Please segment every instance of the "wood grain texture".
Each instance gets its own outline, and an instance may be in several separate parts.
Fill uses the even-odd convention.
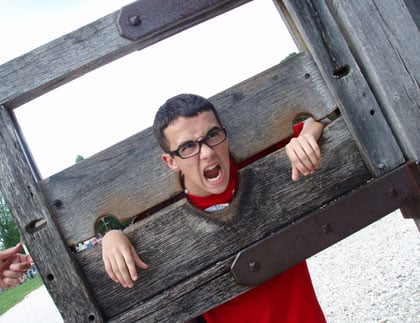
[[[404,0],[404,2],[414,21],[418,29],[420,30],[420,2],[416,0]]]
[[[138,9],[140,15],[150,18],[144,20],[140,28],[145,31],[138,40],[134,41],[121,37],[116,24],[119,14],[119,10],[48,43],[28,53],[14,59],[0,66],[0,78],[2,82],[0,89],[0,103],[11,109],[15,108],[37,97],[86,73],[135,51],[144,48],[170,36],[197,24],[243,4],[251,0],[226,0],[194,1],[200,5],[194,6],[187,0],[179,1],[157,0],[143,0]],[[159,15],[159,8],[173,8],[169,15]],[[181,14],[188,7],[188,15]]]
[[[106,318],[117,321],[127,321],[139,320],[152,321],[161,315],[164,322],[166,318],[177,321],[204,311],[246,290],[243,286],[236,286],[231,277],[229,271],[233,256],[240,250],[295,221],[312,210],[316,209],[366,182],[371,177],[343,122],[340,118],[325,130],[322,141],[323,160],[322,165],[316,174],[297,183],[292,182],[289,162],[284,149],[276,152],[248,166],[240,171],[240,187],[229,209],[213,214],[208,214],[193,207],[184,199],[162,210],[141,222],[132,226],[127,233],[142,258],[150,265],[150,270],[140,272],[140,280],[133,289],[126,290],[112,283],[106,275],[101,262],[101,250],[97,247],[76,255]],[[180,308],[180,299],[186,302]],[[290,259],[291,262],[299,259]]]
[[[407,159],[420,160],[420,60],[419,56],[420,50],[420,33],[403,0],[358,1],[348,1],[328,0],[329,5],[334,13],[343,33],[350,43],[352,51],[362,68],[363,72],[381,107],[386,119]]]
[[[56,225],[53,214],[47,202],[33,176],[31,171],[26,163],[26,159],[20,147],[19,140],[16,134],[13,122],[5,108],[0,105],[0,170],[1,178],[0,185],[1,191],[21,232],[21,236],[31,255],[36,263],[48,290],[58,307],[65,321],[70,322],[90,321],[95,322],[102,322],[102,317],[90,292],[83,281],[83,277],[62,236],[59,229]]]
[[[410,158],[418,158],[418,110],[419,106],[418,69],[418,38],[402,1],[283,1],[297,40],[312,54],[301,54],[211,98],[220,112],[222,121],[228,126],[233,158],[240,161],[290,135],[292,119],[298,114],[307,113],[318,119],[324,117],[339,105],[347,127],[341,118],[325,129],[322,140],[323,160],[321,169],[313,176],[294,184],[290,179],[290,166],[283,149],[241,169],[239,190],[229,209],[210,215],[194,208],[185,199],[174,203],[132,227],[127,233],[144,260],[151,265],[133,289],[124,290],[110,281],[104,270],[99,246],[72,256],[67,245],[93,236],[93,224],[99,216],[110,213],[123,218],[128,218],[172,197],[181,191],[179,182],[159,159],[160,151],[148,129],[40,183],[36,182],[26,156],[21,149],[17,129],[8,111],[94,69],[246,2],[212,0],[181,3],[192,10],[185,16],[178,16],[186,7],[177,7],[146,27],[138,40],[131,41],[119,36],[116,23],[118,11],[0,66],[0,158],[1,190],[22,233],[23,238],[37,264],[48,289],[66,322],[83,322],[184,321],[249,289],[234,282],[230,267],[237,252],[287,227],[313,211],[366,183],[373,176],[379,176],[404,162],[403,153]],[[140,8],[147,17],[159,15],[155,4],[174,5],[174,1],[145,0]],[[290,258],[290,265],[303,259]],[[296,248],[308,248],[303,243]]]
[[[52,206],[58,200],[62,202],[57,210],[57,220],[64,235],[69,244],[85,240],[94,236],[94,225],[98,218],[107,214],[111,214],[122,219],[132,217],[180,193],[182,189],[178,179],[160,159],[161,152],[149,128],[41,182],[42,187]],[[298,114],[311,114],[317,119],[323,118],[334,110],[336,106],[309,54],[300,54],[211,98],[219,113],[223,124],[228,130],[231,152],[235,160],[239,162],[272,145],[279,141],[292,135],[292,121]]]
[[[350,131],[358,146],[366,163],[373,175],[377,177],[395,168],[405,161],[404,157],[381,109],[347,43],[325,1],[314,1],[310,0],[300,1],[282,1],[301,34],[309,51],[317,64],[326,83],[337,102]]]

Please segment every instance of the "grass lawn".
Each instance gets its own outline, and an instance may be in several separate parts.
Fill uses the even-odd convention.
[[[9,289],[4,292],[0,294],[0,315],[1,315],[18,303],[29,293],[43,285],[43,283],[39,275],[36,275],[35,278],[26,280],[24,283],[13,288]]]

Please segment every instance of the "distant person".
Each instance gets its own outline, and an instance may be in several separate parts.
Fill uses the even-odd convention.
[[[19,243],[15,246],[4,250],[0,250],[0,289],[6,289],[15,286],[19,283],[19,279],[25,274],[27,270],[31,268],[33,260],[30,255],[25,255],[18,253],[22,250],[22,245],[23,244]]]

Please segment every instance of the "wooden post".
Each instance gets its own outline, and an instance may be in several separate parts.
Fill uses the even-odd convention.
[[[80,318],[84,318],[84,322],[102,322],[102,316],[90,292],[86,286],[79,269],[55,223],[49,206],[32,173],[22,149],[12,119],[4,106],[0,106],[0,163],[0,172],[2,176],[0,183],[1,190],[14,218],[20,229],[22,238],[30,253],[36,261],[39,271],[48,290],[60,308],[63,319],[67,322],[80,322]]]
[[[420,131],[418,131],[420,124],[420,90],[419,86],[420,80],[420,34],[413,19],[402,0],[385,0],[367,1],[363,0],[341,1],[328,0],[329,6],[334,8],[335,17],[357,60],[384,114],[386,119],[402,150],[407,160],[420,160]]]
[[[166,206],[144,221],[133,226],[128,234],[134,245],[153,266],[142,276],[144,283],[128,290],[110,282],[103,270],[98,247],[73,256],[66,243],[90,238],[93,233],[89,225],[106,211],[126,218],[171,198],[181,190],[179,182],[159,173],[153,164],[158,149],[149,129],[115,147],[42,182],[38,182],[16,125],[10,114],[12,109],[91,70],[158,41],[248,1],[244,0],[202,0],[193,2],[169,0],[142,0],[133,7],[150,18],[133,41],[120,36],[116,12],[0,66],[0,175],[0,187],[48,289],[66,321],[72,322],[133,321],[142,319],[153,322],[164,319],[188,319],[250,288],[234,281],[229,268],[236,252],[286,227],[291,232],[295,230],[290,224],[331,201],[365,184],[372,176],[381,177],[409,159],[419,159],[419,72],[418,55],[420,51],[415,6],[411,0],[358,0],[352,1],[322,0],[277,0],[300,48],[308,52],[300,55],[212,98],[216,106],[223,106],[222,121],[228,120],[233,157],[239,161],[273,144],[272,140],[284,138],[280,126],[289,126],[296,113],[309,111],[315,118],[326,117],[338,104],[346,124],[339,118],[323,132],[324,166],[311,178],[292,184],[288,171],[289,163],[284,150],[275,152],[240,170],[240,187],[230,207],[216,215],[209,215],[192,207],[185,199]],[[318,221],[308,221],[307,231],[323,234]],[[241,136],[245,122],[252,133],[253,143]],[[97,178],[92,170],[99,164],[109,172],[99,172],[104,178]],[[167,14],[156,17],[155,7],[165,6]],[[110,160],[121,169],[121,174],[110,171]],[[286,267],[305,258],[307,254],[290,260]],[[138,151],[138,139],[148,144]],[[383,194],[375,201],[381,206],[380,198],[388,198]],[[60,58],[60,66],[50,64]],[[63,207],[54,211],[50,204]],[[192,9],[184,16],[183,8]],[[141,190],[149,191],[151,195],[141,194]],[[336,236],[342,239],[347,233]]]
[[[368,1],[362,0],[346,1],[328,0],[329,7],[334,9],[334,15],[358,62],[381,108],[386,120],[407,160],[420,160],[420,63],[420,34],[414,18],[419,18],[420,2],[397,0],[380,0]],[[400,209],[405,217],[414,218],[418,227],[420,228],[420,200],[406,205]]]
[[[394,136],[358,64],[325,1],[313,1],[309,0],[301,1],[284,0],[278,5],[287,10],[286,16],[293,20],[293,24],[299,32],[309,51],[313,56],[328,86],[339,105],[340,110],[372,174],[377,177],[393,169],[404,162],[404,157]]]

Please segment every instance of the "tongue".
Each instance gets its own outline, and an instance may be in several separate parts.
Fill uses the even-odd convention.
[[[209,179],[217,177],[219,173],[219,167],[216,167],[210,170],[205,171],[204,174],[206,178],[211,178]]]

